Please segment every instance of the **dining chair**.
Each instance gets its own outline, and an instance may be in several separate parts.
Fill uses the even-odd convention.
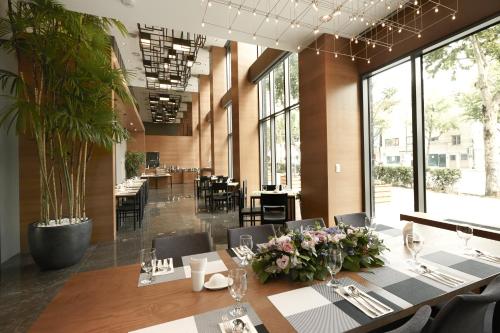
[[[247,181],[243,180],[242,184],[238,192],[239,196],[239,202],[238,206],[239,214],[239,223],[240,227],[243,227],[245,222],[250,222],[251,225],[254,225],[257,217],[261,218],[260,217],[260,207],[247,207]]]
[[[425,305],[420,307],[416,313],[406,323],[399,327],[394,330],[386,331],[386,333],[421,333],[429,321],[432,310],[429,305]]]
[[[266,224],[268,225],[249,226],[251,227],[237,228],[227,229],[228,244],[228,248],[233,248],[239,246],[240,242],[240,236],[246,234],[252,236],[254,250],[257,246],[257,244],[267,243],[269,240],[269,238],[275,236],[275,232],[274,228],[272,224]]]
[[[301,229],[314,228],[319,225],[320,227],[324,228],[325,224],[323,218],[311,218],[313,219],[308,219],[293,221],[287,221],[285,224],[286,228],[290,231],[301,231]]]
[[[284,224],[288,219],[288,193],[262,193],[260,198],[261,210],[261,224],[271,223],[275,224],[279,223]]]
[[[158,259],[173,258],[174,267],[178,267],[182,266],[182,256],[186,256],[201,253],[211,252],[211,248],[209,236],[207,232],[201,232],[199,233],[195,233],[183,235],[176,235],[159,237],[152,239],[152,247],[156,249],[156,255]]]
[[[210,177],[208,176],[201,176],[200,179],[199,184],[198,197],[200,197],[203,195],[206,199],[207,195],[207,194],[210,190]]]
[[[270,184],[266,185],[262,185],[261,187],[262,191],[272,191],[276,190],[277,186],[273,184]]]
[[[481,294],[465,294],[456,296],[451,300],[440,310],[432,321],[429,328],[428,333],[452,332],[455,333],[467,333],[471,332],[478,333],[488,333],[499,332],[498,327],[493,328],[496,302],[500,302],[500,274],[489,284]]]
[[[334,219],[337,225],[341,223],[355,227],[364,227],[365,225],[365,220],[367,217],[366,213],[362,212],[360,213],[354,213],[334,216]]]
[[[224,182],[215,182],[211,184],[210,200],[211,204],[211,207],[212,211],[215,207],[219,207],[223,204],[226,209],[229,210],[229,206],[231,193],[229,193],[228,188],[228,184]]]

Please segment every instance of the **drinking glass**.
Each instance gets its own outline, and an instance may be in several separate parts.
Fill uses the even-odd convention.
[[[244,253],[243,258],[241,261],[241,265],[245,267],[248,266],[249,262],[252,258],[251,253],[247,252],[248,250],[244,247],[246,247],[250,250],[254,249],[253,248],[253,240],[251,235],[243,234],[245,235],[240,235],[240,250]]]
[[[417,233],[410,233],[406,235],[406,245],[409,250],[411,253],[413,258],[411,262],[412,264],[417,265],[418,263],[417,256],[418,254],[422,249],[424,245],[424,240],[422,236]]]
[[[239,317],[246,314],[246,309],[241,305],[241,301],[246,294],[247,290],[247,274],[245,269],[241,268],[238,268],[229,270],[228,279],[228,286],[229,292],[232,298],[236,301],[236,307],[229,312],[231,316],[235,317]]]
[[[366,216],[365,219],[365,227],[370,231],[375,231],[376,229],[377,224],[375,219],[374,217],[370,217]]]
[[[335,279],[335,275],[341,270],[343,263],[343,255],[341,250],[332,248],[333,249],[329,249],[326,258],[326,265],[327,269],[331,276],[330,280],[327,284],[328,287],[336,288],[340,285],[339,281]]]
[[[472,251],[470,247],[468,245],[468,241],[472,238],[473,234],[473,229],[471,226],[463,225],[458,225],[457,224],[456,229],[457,234],[460,239],[464,240],[464,253],[469,255]]]
[[[156,250],[153,248],[149,248],[145,249],[141,249],[140,252],[140,259],[141,267],[144,272],[148,274],[148,278],[141,280],[141,284],[150,284],[152,281],[152,276],[154,267],[155,269],[157,257],[156,256]]]

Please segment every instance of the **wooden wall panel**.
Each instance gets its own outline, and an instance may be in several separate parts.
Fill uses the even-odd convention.
[[[247,74],[249,69],[256,59],[255,45],[232,42],[231,47],[232,62],[231,66],[232,80],[231,94],[232,104],[233,126],[233,164],[234,178],[239,179],[241,181],[246,179],[249,192],[259,189],[260,185],[259,162],[259,143],[258,120],[258,86],[248,81]]]
[[[146,135],[145,139],[146,143],[146,151],[153,152],[159,151],[160,155],[160,163],[168,166],[172,165],[184,168],[193,168],[199,166],[198,157],[198,144],[194,141],[193,136],[162,136]]]
[[[198,97],[199,101],[198,105],[199,137],[199,168],[212,168],[212,155],[211,150],[212,146],[211,123],[210,109],[211,111],[210,90],[210,77],[203,75],[199,77],[199,92]]]
[[[316,55],[314,51],[307,49],[299,53],[299,91],[300,113],[301,159],[301,186],[302,218],[322,217],[328,222],[328,179],[327,136],[325,63],[327,59],[325,54]]]
[[[212,46],[210,50],[210,83],[211,114],[212,126],[211,130],[212,144],[212,163],[214,174],[221,175],[228,175],[228,152],[227,129],[227,119],[226,110],[220,106],[220,101],[226,92],[225,73],[225,48]]]
[[[130,136],[127,142],[127,150],[129,151],[140,152],[144,152],[146,151],[145,140],[145,134],[142,130],[141,132],[134,132],[130,133]]]
[[[87,199],[86,208],[87,216],[93,219],[93,225],[92,242],[109,241],[114,240],[115,236],[115,211],[114,184],[115,173],[114,160],[114,152],[106,151],[96,148],[88,165],[87,178]],[[29,224],[34,222],[39,221],[40,207],[39,163],[36,151],[36,146],[35,141],[24,136],[20,136],[19,143],[19,161],[20,168],[19,172],[20,206],[20,228],[21,252],[28,252],[27,232]]]

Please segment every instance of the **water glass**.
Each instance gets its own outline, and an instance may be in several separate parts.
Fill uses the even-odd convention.
[[[406,245],[408,249],[411,252],[413,260],[410,262],[417,266],[418,262],[417,257],[419,252],[421,251],[424,245],[424,238],[420,235],[417,233],[408,233],[406,237]]]
[[[335,275],[342,269],[343,261],[343,255],[340,249],[331,248],[328,251],[326,258],[326,267],[331,276],[330,280],[327,284],[328,287],[336,288],[340,285],[339,281],[335,279]]]
[[[152,277],[153,271],[156,265],[157,258],[156,257],[156,250],[153,248],[148,248],[146,249],[141,249],[140,252],[140,259],[141,267],[144,272],[148,274],[147,278],[140,281],[141,284],[150,284],[152,281]]]
[[[246,309],[241,305],[241,301],[246,294],[247,290],[247,273],[245,269],[241,268],[238,268],[229,270],[228,279],[228,286],[229,292],[232,298],[236,301],[236,307],[229,312],[231,316],[236,317],[240,317],[246,314]]]
[[[465,254],[470,254],[472,251],[468,245],[469,240],[472,238],[473,234],[473,229],[471,226],[463,225],[458,225],[457,224],[456,229],[457,234],[460,239],[464,240],[464,250]]]
[[[249,253],[247,249],[252,250],[253,248],[253,240],[251,235],[243,234],[245,235],[240,235],[240,250],[244,253],[243,258],[241,261],[241,265],[244,267],[248,266],[249,262],[252,258],[251,253]]]

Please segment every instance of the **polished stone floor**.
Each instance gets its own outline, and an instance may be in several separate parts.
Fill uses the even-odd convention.
[[[24,332],[28,330],[32,323],[70,277],[74,273],[136,263],[139,259],[138,254],[140,249],[151,246],[152,238],[163,235],[207,231],[211,236],[215,249],[226,248],[226,228],[238,227],[238,215],[237,211],[224,212],[224,211],[209,212],[204,205],[203,200],[199,201],[194,197],[192,185],[174,185],[173,190],[168,189],[150,190],[149,201],[146,208],[142,227],[134,232],[131,221],[118,232],[116,241],[98,244],[91,246],[80,263],[69,268],[55,271],[40,271],[29,255],[17,255],[1,265],[0,274],[0,332]]]

